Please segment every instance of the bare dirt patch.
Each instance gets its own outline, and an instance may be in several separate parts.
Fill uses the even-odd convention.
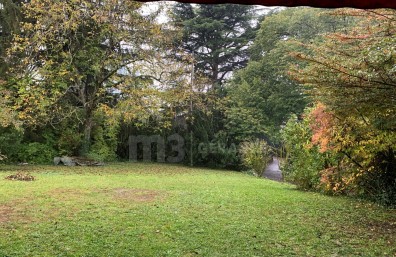
[[[28,198],[19,198],[17,199],[16,199],[11,202],[7,202],[3,204],[0,204],[0,225],[16,221],[19,223],[28,223],[32,222],[32,218],[27,215],[28,206],[26,204],[31,200]]]
[[[372,221],[368,222],[367,226],[371,231],[376,232],[382,234],[396,235],[396,220],[391,220],[393,221]]]
[[[14,213],[14,209],[12,207],[5,205],[0,205],[0,224],[5,223],[11,221],[12,217]]]
[[[54,189],[48,192],[50,196],[55,198],[59,200],[71,200],[83,197],[87,194],[87,192],[83,190],[77,189],[59,188],[55,189]]]
[[[124,200],[128,200],[136,202],[151,202],[160,199],[164,198],[166,195],[164,191],[155,190],[141,189],[115,188],[117,189],[105,190],[109,193],[116,199]]]

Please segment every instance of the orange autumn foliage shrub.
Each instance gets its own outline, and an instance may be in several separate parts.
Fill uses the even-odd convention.
[[[319,145],[319,151],[322,153],[332,149],[331,145],[332,133],[334,124],[333,123],[333,116],[330,112],[326,111],[326,107],[322,103],[318,103],[309,115],[311,120],[310,127],[312,131],[312,137],[311,141],[313,145]]]
[[[345,158],[339,151],[338,135],[342,132],[334,116],[323,103],[319,102],[309,113],[306,118],[309,120],[310,128],[312,134],[311,139],[311,147],[315,147],[319,153],[324,155],[325,161],[321,170],[318,171],[320,178],[317,189],[326,193],[337,195],[342,194],[354,194],[354,184],[356,180],[355,172],[351,171],[356,169],[346,162]]]

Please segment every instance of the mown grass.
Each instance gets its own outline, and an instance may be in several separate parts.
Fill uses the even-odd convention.
[[[103,167],[71,167],[34,166],[28,167],[0,166],[0,256],[396,256],[396,212],[351,199],[325,196],[315,193],[297,191],[292,185],[261,179],[235,172],[191,168],[171,165],[143,164],[114,164]],[[29,171],[38,179],[33,182],[7,181],[3,177],[21,171]]]

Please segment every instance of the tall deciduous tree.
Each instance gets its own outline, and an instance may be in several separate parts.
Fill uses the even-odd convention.
[[[297,62],[288,54],[303,47],[289,43],[295,39],[309,44],[314,42],[316,37],[323,33],[336,31],[347,26],[350,21],[326,15],[320,10],[309,8],[293,8],[275,12],[265,16],[252,47],[252,58],[247,67],[238,72],[228,87],[229,101],[227,111],[227,128],[233,136],[239,138],[263,137],[279,143],[279,132],[282,124],[286,122],[291,114],[300,115],[309,101],[298,83],[289,78],[288,69],[291,63]],[[302,61],[298,65],[305,65]]]
[[[20,112],[20,118],[29,123],[54,121],[65,116],[75,115],[84,135],[83,154],[88,151],[91,139],[94,112],[100,108],[107,111],[121,104],[125,115],[136,116],[143,105],[150,101],[150,97],[143,98],[142,90],[147,85],[146,81],[139,72],[142,63],[150,58],[151,47],[150,42],[160,31],[151,21],[148,16],[143,16],[140,9],[141,3],[130,1],[109,0],[101,1],[88,0],[75,1],[34,0],[24,6],[24,14],[35,22],[25,22],[22,27],[23,35],[15,37],[11,52],[12,56],[23,56],[12,71],[16,81],[8,83],[10,89],[14,89],[15,103]]]

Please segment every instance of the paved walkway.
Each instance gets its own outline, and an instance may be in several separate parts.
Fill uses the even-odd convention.
[[[263,177],[265,177],[272,180],[279,181],[283,181],[283,179],[281,171],[279,167],[279,160],[275,157],[274,157],[272,162],[270,162],[263,174]]]

